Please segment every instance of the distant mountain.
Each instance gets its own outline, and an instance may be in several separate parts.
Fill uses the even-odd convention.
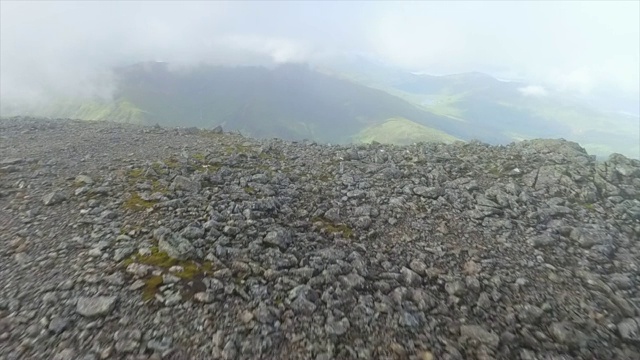
[[[115,69],[117,88],[112,102],[85,102],[61,101],[35,111],[36,115],[81,118],[91,120],[122,120],[127,122],[171,126],[195,126],[209,128],[220,125],[229,130],[236,130],[246,135],[267,138],[300,139],[307,138],[322,142],[343,143],[360,140],[359,132],[394,118],[403,118],[420,126],[423,134],[448,132],[450,137],[469,138],[473,132],[465,125],[449,117],[432,113],[419,106],[380,90],[318,72],[305,65],[283,65],[272,68],[260,67],[229,67],[204,65],[185,69],[171,69],[168,63],[150,62]],[[428,136],[424,140],[432,140],[438,137]],[[414,141],[420,141],[420,137],[413,136]]]
[[[537,138],[563,138],[578,142],[592,154],[608,156],[612,151],[636,158],[640,156],[640,119],[637,115],[610,111],[603,105],[607,102],[602,96],[600,102],[568,95],[523,82],[503,81],[482,73],[469,73],[441,76],[411,73],[360,58],[355,58],[344,62],[325,65],[323,71],[334,76],[352,80],[387,92],[419,105],[428,111],[440,115],[455,118],[477,131],[474,137],[487,142],[500,144],[517,140]],[[611,109],[619,105],[611,103]]]
[[[227,130],[236,130],[246,135],[265,138],[275,137],[292,140],[309,139],[321,142],[341,143],[367,141],[403,143],[425,141],[479,140],[494,144],[504,144],[514,141],[536,138],[562,138],[578,142],[592,154],[607,156],[614,151],[638,159],[640,152],[639,118],[634,115],[604,111],[580,99],[522,82],[500,80],[483,73],[469,73],[441,76],[409,73],[362,57],[338,63],[306,65],[287,64],[273,67],[247,66],[230,67],[205,65],[181,68],[162,62],[146,62],[115,69],[116,87],[112,101],[63,100],[28,110],[29,115],[77,118],[91,120],[112,120],[143,124],[159,124],[165,126],[195,126],[209,128],[221,125]]]
[[[418,142],[431,142],[444,143],[448,144],[460,140],[444,132],[418,124],[409,120],[401,118],[393,118],[367,128],[363,130],[353,137],[354,142],[368,143],[375,141],[382,143],[405,145],[409,145]]]

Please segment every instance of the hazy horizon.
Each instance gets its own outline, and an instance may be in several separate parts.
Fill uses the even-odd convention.
[[[177,63],[243,64],[262,60],[274,63],[305,62],[318,63],[357,53],[399,69],[441,74],[480,71],[500,78],[525,80],[534,86],[585,96],[603,93],[610,97],[637,101],[640,93],[639,2],[352,2],[241,2],[29,2],[1,1],[1,26],[0,93],[4,99],[35,98],[55,94],[78,96],[109,93],[109,67],[144,61],[160,60]]]

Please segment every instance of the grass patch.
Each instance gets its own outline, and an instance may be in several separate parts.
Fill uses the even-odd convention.
[[[318,222],[322,223],[322,229],[330,233],[340,233],[344,239],[352,239],[356,237],[351,228],[344,224],[334,224],[330,221],[322,217],[315,217],[311,219],[314,223]]]
[[[123,204],[123,208],[134,211],[143,211],[147,209],[151,208],[158,202],[154,201],[146,200],[142,199],[138,193],[134,192]]]
[[[252,153],[253,149],[251,146],[247,146],[241,145],[236,144],[236,145],[225,146],[224,149],[224,153],[227,155],[231,155],[235,153],[239,153],[250,154]]]
[[[164,161],[165,165],[169,168],[171,169],[175,169],[180,167],[180,163],[178,159],[172,156]]]
[[[490,165],[486,170],[487,173],[492,175],[498,177],[502,176],[502,170],[500,166],[496,165]]]
[[[126,267],[133,263],[137,263],[155,267],[160,269],[164,273],[168,273],[169,269],[174,266],[180,266],[183,270],[179,272],[174,272],[171,274],[181,279],[182,284],[186,286],[190,282],[194,280],[200,280],[213,272],[213,264],[208,261],[202,263],[198,263],[192,260],[180,260],[170,257],[167,253],[160,251],[157,246],[152,246],[150,254],[145,256],[134,255],[122,261],[122,267]],[[146,278],[144,287],[142,291],[142,297],[145,301],[153,299],[158,292],[160,287],[163,283],[163,279],[162,275],[155,275]]]
[[[148,301],[153,299],[158,291],[158,289],[163,283],[163,279],[161,275],[153,276],[145,280],[145,285],[142,292],[142,297],[144,301]]]
[[[204,154],[200,153],[197,153],[193,155],[193,158],[198,161],[203,163],[206,162],[206,156]]]
[[[355,143],[370,143],[374,141],[387,144],[409,145],[418,142],[452,143],[456,141],[461,140],[442,131],[419,124],[404,118],[390,118],[383,122],[369,127],[361,131],[352,138]]]
[[[213,132],[215,131],[205,130],[199,130],[201,131],[197,134],[200,136],[209,139],[219,139],[225,136],[224,135],[224,134]]]
[[[165,168],[161,162],[155,162],[151,165],[151,169],[152,169],[158,174],[166,174],[167,172]]]
[[[133,169],[129,171],[128,176],[129,178],[134,179],[139,179],[144,177],[144,175],[145,171],[141,169]]]

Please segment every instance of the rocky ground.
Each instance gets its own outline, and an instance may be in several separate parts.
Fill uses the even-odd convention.
[[[239,135],[193,129],[168,129],[108,123],[16,118],[0,120],[0,359],[610,359],[640,359],[640,162],[617,155],[598,163],[576,144],[561,140],[538,140],[498,147],[477,143],[398,147],[378,144],[339,146],[248,139]]]

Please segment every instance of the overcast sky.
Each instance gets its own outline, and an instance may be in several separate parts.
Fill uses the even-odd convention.
[[[411,70],[439,74],[469,71],[486,71],[496,76],[523,78],[536,85],[585,93],[608,87],[628,96],[640,96],[640,1],[526,2],[519,1],[417,2],[235,2],[105,2],[9,1],[1,0],[0,5],[0,93],[5,99],[14,96],[32,96],[44,92],[87,94],[96,91],[95,81],[109,82],[104,70],[110,66],[148,60],[179,62],[241,63],[260,56],[270,58],[273,62],[317,61],[352,52],[365,53],[390,64]]]

